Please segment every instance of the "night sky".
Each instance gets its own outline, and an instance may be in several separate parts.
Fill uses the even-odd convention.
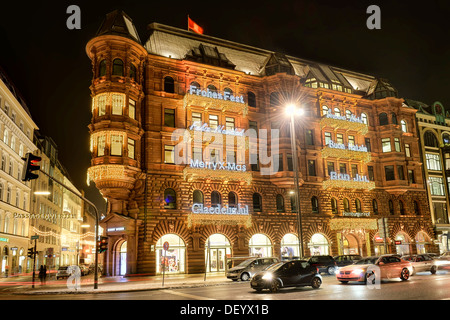
[[[89,188],[86,183],[86,173],[90,163],[88,126],[91,119],[90,87],[92,76],[91,63],[85,52],[86,43],[94,36],[106,14],[116,9],[122,9],[132,18],[143,43],[147,40],[147,25],[154,21],[187,30],[187,14],[204,29],[205,34],[278,52],[388,79],[399,92],[400,96],[430,104],[440,100],[448,110],[450,106],[449,78],[450,72],[450,28],[448,20],[450,9],[450,1],[425,1],[420,5],[404,1],[183,1],[37,1],[32,4],[9,0],[1,5],[0,32],[0,64],[6,71],[23,96],[34,119],[43,134],[52,137],[58,146],[60,160],[67,169],[76,187],[85,190],[88,198],[95,202],[102,213],[105,209],[105,203],[93,184]],[[66,9],[74,3],[81,8],[81,30],[67,30],[66,25]],[[366,27],[367,7],[374,4],[381,8],[381,30],[370,30]]]

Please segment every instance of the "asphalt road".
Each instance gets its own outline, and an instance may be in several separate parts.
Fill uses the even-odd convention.
[[[147,291],[108,293],[82,294],[29,295],[7,294],[0,294],[0,300],[107,300],[111,301],[118,300],[126,301],[133,300],[188,301],[239,301],[243,303],[247,301],[288,300],[450,300],[450,272],[444,271],[439,271],[434,276],[426,272],[417,274],[405,282],[398,279],[382,281],[379,287],[369,287],[363,284],[354,283],[342,284],[336,280],[334,276],[324,275],[322,287],[316,290],[309,287],[281,289],[278,293],[270,293],[266,291],[259,293],[251,289],[248,282],[239,282],[222,285],[192,288],[155,290]]]

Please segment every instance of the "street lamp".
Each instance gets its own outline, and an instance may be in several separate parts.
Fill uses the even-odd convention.
[[[304,255],[303,244],[302,219],[300,209],[300,201],[299,178],[299,172],[297,152],[296,142],[295,123],[295,116],[300,116],[304,114],[304,110],[300,108],[293,104],[286,105],[286,114],[290,117],[291,149],[293,162],[294,178],[294,186],[295,188],[294,197],[296,201],[296,206],[298,222],[299,246],[299,259],[302,259]]]

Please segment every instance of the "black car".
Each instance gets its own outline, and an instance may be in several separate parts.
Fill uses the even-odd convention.
[[[316,256],[312,256],[308,261],[313,267],[317,267],[319,271],[319,273],[325,272],[331,275],[335,274],[337,266],[337,264],[333,257],[328,255],[320,255]]]
[[[354,263],[362,259],[363,258],[359,255],[353,254],[346,254],[348,255],[343,255],[335,256],[334,259],[337,265],[337,267],[342,267],[353,264]]]
[[[271,292],[276,292],[281,288],[290,287],[311,286],[315,289],[318,289],[322,283],[322,278],[318,272],[318,269],[310,265],[307,261],[301,260],[281,262],[272,265],[255,275],[250,282],[251,288],[259,292],[267,288]]]

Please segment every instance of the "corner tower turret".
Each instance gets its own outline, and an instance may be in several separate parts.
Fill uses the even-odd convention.
[[[129,202],[131,192],[134,188],[137,177],[140,173],[141,138],[143,134],[140,113],[143,98],[144,68],[147,52],[142,45],[135,27],[130,17],[121,10],[117,10],[108,14],[94,38],[88,42],[86,49],[88,55],[92,62],[93,79],[91,87],[92,105],[92,120],[89,126],[90,134],[90,148],[92,155],[91,166],[88,171],[89,180],[95,182],[96,186],[109,203],[108,213],[117,213],[135,218],[137,213],[133,211],[134,207]]]

